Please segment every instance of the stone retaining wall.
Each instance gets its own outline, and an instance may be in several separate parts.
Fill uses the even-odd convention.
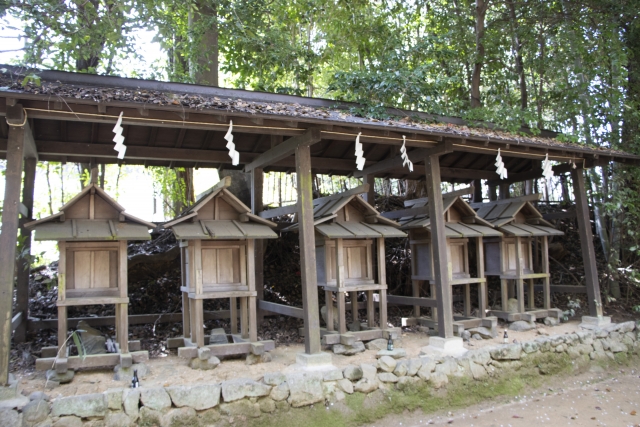
[[[542,336],[530,342],[507,344],[468,351],[464,356],[457,358],[425,355],[415,358],[397,360],[387,356],[379,357],[377,365],[370,364],[354,365],[322,372],[276,373],[265,374],[261,381],[241,378],[220,383],[133,389],[127,388],[111,389],[103,393],[58,398],[50,403],[45,393],[35,393],[30,397],[31,401],[20,410],[0,410],[0,419],[4,426],[73,427],[90,426],[119,427],[141,425],[169,427],[183,426],[196,427],[236,421],[315,404],[326,405],[344,400],[348,393],[370,393],[376,390],[394,388],[401,390],[416,384],[427,383],[434,388],[440,388],[448,384],[450,376],[466,376],[478,379],[496,375],[506,369],[518,369],[527,358],[546,353],[566,355],[577,362],[587,363],[591,360],[614,359],[616,353],[640,353],[639,331],[634,322],[608,325],[603,329],[587,330],[565,335]]]

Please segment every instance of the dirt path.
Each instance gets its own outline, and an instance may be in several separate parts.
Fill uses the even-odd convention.
[[[419,411],[398,416],[391,416],[370,425],[370,427],[420,427],[428,425],[453,425],[475,427],[520,427],[543,426],[580,426],[590,427],[609,426],[614,427],[627,426],[640,427],[640,369],[626,369],[621,371],[592,372],[568,378],[551,380],[547,385],[528,394],[507,400],[496,400],[452,412],[446,411],[426,415]]]

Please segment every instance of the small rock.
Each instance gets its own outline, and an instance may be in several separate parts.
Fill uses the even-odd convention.
[[[287,383],[289,387],[290,394],[288,400],[292,407],[296,407],[307,406],[324,400],[323,385],[323,381],[322,374],[316,373],[296,373],[287,375]]]
[[[253,403],[248,400],[244,399],[242,400],[236,401],[229,403],[225,403],[221,404],[220,409],[221,413],[225,415],[234,417],[239,416],[254,418],[258,418],[261,414],[260,405],[257,403]]]
[[[373,380],[376,378],[377,369],[375,365],[369,364],[362,364],[360,365],[363,374],[362,377],[366,379]]]
[[[393,372],[397,364],[396,360],[394,358],[387,356],[382,356],[382,357],[378,359],[378,368],[383,371],[388,373]]]
[[[398,381],[398,377],[392,373],[388,372],[382,372],[384,373],[379,373],[377,376],[379,381],[385,383],[397,383]]]
[[[83,425],[81,418],[76,416],[63,416],[65,417],[60,417],[53,425],[52,427],[82,427]]]
[[[537,334],[543,336],[547,336],[550,334],[545,330],[547,329],[542,328],[538,328],[537,330]]]
[[[352,394],[354,391],[353,383],[349,380],[345,378],[337,381],[337,385],[339,386],[342,391],[348,394]]]
[[[437,372],[433,372],[435,373],[432,373],[429,379],[429,383],[431,384],[433,388],[438,389],[448,384],[448,376],[443,373]]]
[[[503,345],[497,348],[492,349],[490,353],[492,358],[495,360],[516,360],[520,359],[522,351],[521,345],[517,344],[506,344],[508,345]]]
[[[217,356],[212,356],[207,360],[202,360],[196,357],[190,360],[189,366],[193,369],[204,370],[211,370],[216,368],[220,364],[220,360]]]
[[[386,350],[388,345],[388,340],[381,338],[380,338],[368,342],[366,345],[366,349],[369,350],[376,350],[374,351]]]
[[[272,399],[267,397],[267,398],[260,399],[258,403],[260,408],[261,412],[266,413],[271,413],[275,412],[276,409],[276,405],[274,400]]]
[[[257,397],[268,396],[271,391],[271,386],[259,383],[253,380],[240,378],[222,382],[222,395],[225,402],[230,402],[248,397]]]
[[[471,332],[467,331],[469,330],[465,330],[460,333],[460,337],[465,341],[469,341],[471,337]]]
[[[64,397],[56,399],[52,405],[52,416],[57,417],[66,415],[70,415],[84,418],[98,416],[104,416],[108,409],[106,398],[103,393],[93,393],[95,394],[90,394],[75,396]]]
[[[269,397],[276,402],[283,401],[289,397],[289,387],[287,383],[283,382],[278,385],[273,387],[270,393]]]
[[[19,427],[23,425],[23,415],[16,410],[10,409],[0,409],[0,418],[6,426],[15,426]]]
[[[344,377],[349,380],[356,381],[362,378],[363,376],[363,372],[361,368],[361,367],[353,365],[349,365],[344,368],[343,373]]]
[[[170,396],[171,400],[176,407],[191,407],[198,411],[212,408],[218,405],[220,399],[221,389],[220,385],[216,384],[196,384],[198,385],[184,386],[174,386],[166,387],[165,389]]]
[[[183,407],[179,408],[174,408],[170,409],[167,413],[163,415],[162,420],[162,426],[188,426],[197,425],[197,417],[196,412],[193,408],[187,407]]]
[[[52,382],[60,384],[65,384],[71,382],[75,376],[75,372],[70,369],[63,373],[58,373],[54,370],[47,370],[45,375],[47,379],[47,382]]]
[[[354,389],[355,391],[367,394],[373,392],[379,388],[379,384],[377,380],[378,379],[372,380],[366,378],[362,378],[355,384]]]
[[[155,410],[160,411],[164,409],[170,408],[172,403],[169,395],[165,389],[161,387],[156,387],[152,388],[141,388],[141,395],[140,399],[143,405],[148,408]]]
[[[130,427],[134,425],[132,421],[125,413],[119,412],[112,412],[107,414],[104,420],[104,427]]]
[[[268,373],[264,374],[263,379],[264,383],[268,385],[275,386],[279,385],[286,380],[286,376],[283,374],[279,372],[270,372],[272,373]]]
[[[393,372],[397,377],[402,377],[407,375],[408,369],[408,361],[404,360],[397,363],[395,368]]]
[[[480,334],[476,333],[474,334],[473,334],[472,338],[475,340],[483,340],[482,336]]]
[[[544,325],[550,327],[557,326],[559,322],[557,318],[553,317],[545,317],[543,321]]]
[[[376,355],[377,358],[386,357],[391,357],[395,359],[398,359],[406,357],[407,355],[405,350],[401,348],[397,348],[399,349],[389,350],[380,350]]]
[[[469,332],[473,335],[478,334],[484,339],[491,339],[496,337],[497,335],[497,331],[483,327],[476,327],[478,328],[473,328],[469,329]]]
[[[49,414],[50,409],[48,404],[45,400],[39,399],[41,400],[32,400],[26,405],[22,408],[23,419],[26,423],[30,423],[32,425],[36,424],[46,419]]]
[[[365,351],[365,347],[364,343],[360,341],[356,341],[353,345],[349,345],[337,344],[333,345],[332,350],[334,354],[339,354],[348,356],[357,354]]]
[[[512,323],[509,326],[509,330],[522,332],[523,331],[527,331],[533,329],[535,329],[535,324],[532,322],[528,322],[520,320]]]

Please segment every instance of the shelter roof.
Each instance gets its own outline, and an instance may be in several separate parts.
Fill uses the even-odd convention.
[[[120,205],[95,183],[91,183],[62,207],[58,213],[44,218],[27,223],[25,227],[35,229],[35,241],[52,240],[84,241],[91,240],[150,240],[148,229],[157,227],[154,223],[147,222],[125,212],[125,208]]]
[[[331,239],[336,238],[357,238],[406,237],[405,233],[399,230],[399,225],[395,222],[384,217],[372,206],[359,196],[366,191],[366,186],[360,186],[361,194],[353,190],[320,199],[314,199],[314,220],[315,230],[322,235]],[[348,205],[353,207],[352,216],[358,216],[355,220],[349,217]],[[290,231],[299,228],[297,223],[282,231]]]
[[[171,228],[177,239],[185,240],[190,239],[217,240],[231,239],[236,240],[278,238],[277,234],[272,230],[277,224],[252,214],[250,209],[227,189],[231,184],[231,177],[226,176],[219,183],[200,195],[196,203],[186,209],[175,219],[163,224],[163,228]],[[224,201],[224,207],[234,210],[230,215],[227,211],[222,220],[218,208],[216,212],[215,204]]]
[[[564,233],[554,228],[554,225],[543,219],[542,215],[533,205],[530,201],[539,199],[541,195],[537,195],[526,196],[518,198],[500,200],[492,202],[476,204],[478,216],[489,222],[503,232],[508,235],[527,237],[528,236],[544,236],[563,235]]]
[[[466,237],[501,236],[502,234],[489,223],[478,217],[473,208],[456,192],[451,194],[443,194],[443,211],[442,215],[446,217],[448,212],[453,208],[460,214],[460,221],[445,221],[445,232],[447,237],[459,238]],[[428,212],[428,201],[426,198],[414,203],[410,201],[409,205],[413,206],[412,208],[401,212],[406,213],[406,216],[400,217],[399,222],[402,230],[419,229],[425,229],[430,232],[430,216]]]
[[[558,141],[552,132],[514,134],[501,131],[489,124],[474,128],[458,118],[436,116],[416,111],[390,110],[396,118],[382,120],[360,117],[349,112],[358,105],[330,100],[193,85],[52,71],[35,71],[40,79],[39,86],[32,81],[23,85],[25,75],[31,75],[34,71],[10,66],[0,66],[7,71],[0,73],[0,115],[6,114],[9,105],[21,104],[26,112],[34,134],[35,143],[41,160],[133,164],[162,166],[242,168],[285,139],[303,134],[310,128],[319,128],[321,140],[312,146],[312,167],[316,173],[351,175],[355,170],[354,140],[359,132],[366,160],[364,173],[371,167],[396,156],[405,135],[409,158],[415,163],[413,173],[400,165],[370,171],[372,175],[380,177],[420,179],[424,177],[423,154],[418,149],[431,147],[442,142],[450,142],[452,150],[440,157],[442,179],[451,182],[466,182],[476,179],[497,180],[494,164],[497,148],[501,149],[511,182],[540,176],[539,162],[548,154],[550,159],[563,163],[556,172],[569,171],[568,163],[573,162],[589,167],[611,161],[635,163],[640,161],[640,156]],[[113,148],[113,126],[122,111],[126,151],[125,160],[119,161]],[[223,138],[232,120],[235,145],[240,154],[240,165],[233,167]],[[296,168],[293,155],[267,164],[264,169],[290,172]],[[0,154],[6,150],[7,126],[0,121]]]

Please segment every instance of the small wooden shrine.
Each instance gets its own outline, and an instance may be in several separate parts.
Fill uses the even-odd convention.
[[[210,350],[209,354],[217,356],[252,353],[258,355],[275,347],[274,341],[258,341],[257,337],[255,263],[255,239],[277,239],[277,234],[272,230],[278,225],[252,214],[251,210],[227,189],[231,184],[231,177],[224,177],[222,181],[199,197],[198,201],[175,219],[163,225],[166,229],[171,229],[180,244],[182,272],[181,290],[183,297],[183,339],[171,339],[171,346],[185,346],[179,353],[186,357],[194,357],[198,354],[197,349],[206,347]],[[231,332],[228,336],[222,329],[215,330],[206,337],[204,333],[204,323],[203,300],[229,297],[230,305]],[[237,306],[238,298],[240,303],[240,333],[238,336],[238,315]]]
[[[449,280],[450,286],[463,286],[464,316],[454,316],[454,331],[459,334],[462,330],[482,326],[492,329],[497,326],[497,319],[486,317],[487,295],[486,279],[484,273],[483,238],[488,237],[499,238],[502,234],[489,223],[478,216],[471,206],[456,193],[443,196],[443,202],[448,261]],[[435,288],[434,266],[428,200],[424,198],[405,202],[405,206],[412,206],[412,209],[404,210],[400,219],[401,229],[409,232],[411,252],[411,273],[414,297],[420,297],[422,287],[425,282],[429,284],[431,298],[435,298],[436,293]],[[414,306],[414,314],[421,325],[437,328],[437,320],[436,309],[434,304],[430,318],[420,318],[420,306]],[[476,315],[472,317],[471,284],[478,285],[478,302]],[[475,243],[475,251],[476,267],[472,273],[469,250],[470,241]]]
[[[550,237],[563,235],[564,233],[554,228],[552,224],[544,220],[542,214],[532,205],[531,200],[538,199],[539,195],[493,201],[489,203],[478,204],[478,216],[489,222],[502,232],[504,236],[485,239],[485,275],[490,276],[499,276],[501,283],[501,295],[502,309],[490,311],[493,315],[508,321],[527,320],[532,321],[536,319],[550,316],[560,318],[561,311],[550,307],[550,282],[548,248]],[[536,280],[542,283],[543,309],[535,309],[534,293]],[[517,298],[517,307],[509,307],[509,297]],[[527,309],[525,309],[525,281],[527,285]]]
[[[51,216],[25,224],[26,228],[34,229],[36,241],[58,241],[59,251],[58,278],[58,343],[55,369],[59,374],[70,368],[105,366],[114,366],[119,363],[124,367],[132,366],[128,336],[127,244],[129,240],[150,240],[149,229],[156,228],[155,224],[136,218],[126,213],[124,208],[95,183],[91,183],[61,208],[59,212]],[[69,306],[103,305],[115,304],[116,346],[117,354],[99,354],[82,357],[76,356],[68,357],[67,310]],[[38,366],[51,369],[55,357],[39,361]],[[139,341],[131,346],[139,350]],[[43,356],[52,354],[43,348]],[[148,358],[147,352],[143,352],[142,358]]]
[[[324,198],[319,202],[314,201],[314,217],[317,284],[324,289],[326,302],[326,329],[320,329],[324,344],[353,343],[348,339],[339,339],[350,329],[350,335],[355,336],[355,340],[365,341],[388,336],[384,332],[387,328],[385,249],[384,238],[406,237],[396,222],[385,218],[359,195],[349,191],[350,194],[339,194]],[[367,292],[367,324],[362,326],[358,320],[357,292]],[[350,294],[353,323],[347,328],[345,296],[348,291]],[[332,298],[336,292],[338,328],[337,335],[334,326],[335,309]],[[375,327],[375,300],[379,301],[379,328]],[[284,230],[297,230],[297,224]],[[377,264],[377,279],[374,273],[374,269]]]

